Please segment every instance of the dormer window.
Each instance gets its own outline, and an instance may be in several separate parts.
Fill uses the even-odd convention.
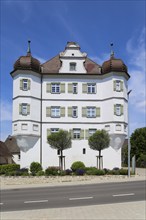
[[[70,62],[70,71],[76,71],[76,63],[72,62],[71,64]]]

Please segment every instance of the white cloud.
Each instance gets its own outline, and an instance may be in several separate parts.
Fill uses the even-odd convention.
[[[110,56],[110,54],[108,53],[104,53],[100,56],[102,57],[92,56],[90,56],[90,59],[96,62],[97,64],[102,65],[104,61],[109,60]]]
[[[6,101],[1,101],[1,115],[0,120],[3,121],[11,121],[12,119],[12,104]]]
[[[127,43],[127,51],[130,56],[129,63],[129,73],[131,76],[130,80],[129,81],[129,89],[132,89],[132,93],[130,95],[130,103],[135,106],[137,110],[141,112],[145,112],[146,100],[146,84],[145,65],[146,52],[145,47],[145,29],[143,29],[140,34],[139,37],[132,37]]]

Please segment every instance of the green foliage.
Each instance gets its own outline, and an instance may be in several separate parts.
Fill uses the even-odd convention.
[[[59,167],[51,166],[53,167],[48,167],[45,171],[45,175],[48,176],[52,176],[53,175],[54,176],[59,175],[60,171],[60,168]]]
[[[146,155],[146,127],[142,128],[140,128],[135,130],[132,134],[130,139],[131,147],[131,156],[132,158],[135,154],[137,161],[138,159],[139,158],[141,154]]]
[[[109,147],[110,140],[109,135],[106,131],[102,129],[103,130],[97,130],[93,135],[89,137],[88,143],[91,149],[95,150],[100,151],[104,149]]]
[[[80,161],[78,161],[74,162],[71,166],[71,168],[73,172],[76,172],[76,170],[81,169],[85,169],[85,167],[84,163]]]
[[[42,167],[40,163],[36,162],[32,162],[30,166],[30,171],[32,175],[36,175],[39,171],[42,171]]]
[[[146,168],[146,154],[141,154],[137,160],[136,165],[137,167]]]
[[[36,175],[37,176],[44,176],[45,174],[46,173],[42,170],[41,170],[37,172]]]
[[[98,171],[99,170],[95,167],[86,167],[86,174],[89,175],[97,175]]]
[[[15,172],[20,169],[20,165],[18,164],[8,164],[4,165],[0,165],[0,175],[8,175]]]

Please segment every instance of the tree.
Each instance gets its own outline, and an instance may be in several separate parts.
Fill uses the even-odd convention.
[[[109,135],[106,131],[102,129],[103,130],[97,130],[93,135],[89,137],[88,142],[89,145],[91,149],[99,151],[99,169],[101,169],[100,163],[101,155],[101,150],[102,150],[109,147],[110,139]]]
[[[48,143],[49,143],[51,148],[59,150],[61,155],[60,158],[60,167],[62,171],[63,169],[63,150],[70,148],[71,148],[72,143],[71,142],[71,136],[69,132],[64,130],[58,130],[60,131],[51,134],[47,137]]]

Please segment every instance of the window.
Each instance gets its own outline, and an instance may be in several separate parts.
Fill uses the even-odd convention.
[[[73,139],[80,139],[80,129],[73,129]]]
[[[60,155],[60,150],[57,150],[57,155]]]
[[[124,125],[124,132],[127,132],[127,125]]]
[[[93,135],[96,131],[96,129],[89,129],[89,137]]]
[[[87,149],[83,148],[83,154],[86,154],[86,150]]]
[[[74,106],[72,108],[72,117],[74,117],[74,118],[78,116],[77,113],[77,108],[78,107]]]
[[[118,124],[116,126],[116,131],[121,131],[121,126],[122,125]]]
[[[94,107],[87,107],[87,117],[92,117],[90,118],[95,117],[96,117],[96,108]]]
[[[30,89],[30,80],[28,79],[20,79],[20,89],[26,91]]]
[[[59,128],[51,128],[51,133],[55,133],[59,131]]]
[[[28,125],[26,124],[22,124],[21,126],[21,130],[27,130],[28,129]]]
[[[87,87],[87,93],[92,94],[92,93],[96,93],[96,84],[88,84]]]
[[[27,115],[27,105],[28,104],[24,103],[22,105],[22,115]]]
[[[77,94],[77,83],[74,83],[72,84],[73,94]]]
[[[70,63],[70,71],[76,71],[76,63]]]
[[[17,129],[17,124],[14,124],[14,131],[18,130]]]
[[[105,129],[106,131],[110,131],[110,125],[105,125]]]
[[[51,107],[51,117],[60,117],[60,107]]]
[[[38,127],[39,129],[38,125],[34,124],[33,125],[33,131],[38,131]]]
[[[27,79],[23,79],[23,90],[28,90],[28,80]]]
[[[58,83],[52,83],[52,88],[51,92],[54,93],[60,93],[60,84]]]
[[[116,104],[114,107],[114,114],[118,116],[121,116],[123,113],[123,105],[119,104]]]
[[[114,91],[120,92],[123,91],[123,81],[117,80],[115,80],[114,83]]]

